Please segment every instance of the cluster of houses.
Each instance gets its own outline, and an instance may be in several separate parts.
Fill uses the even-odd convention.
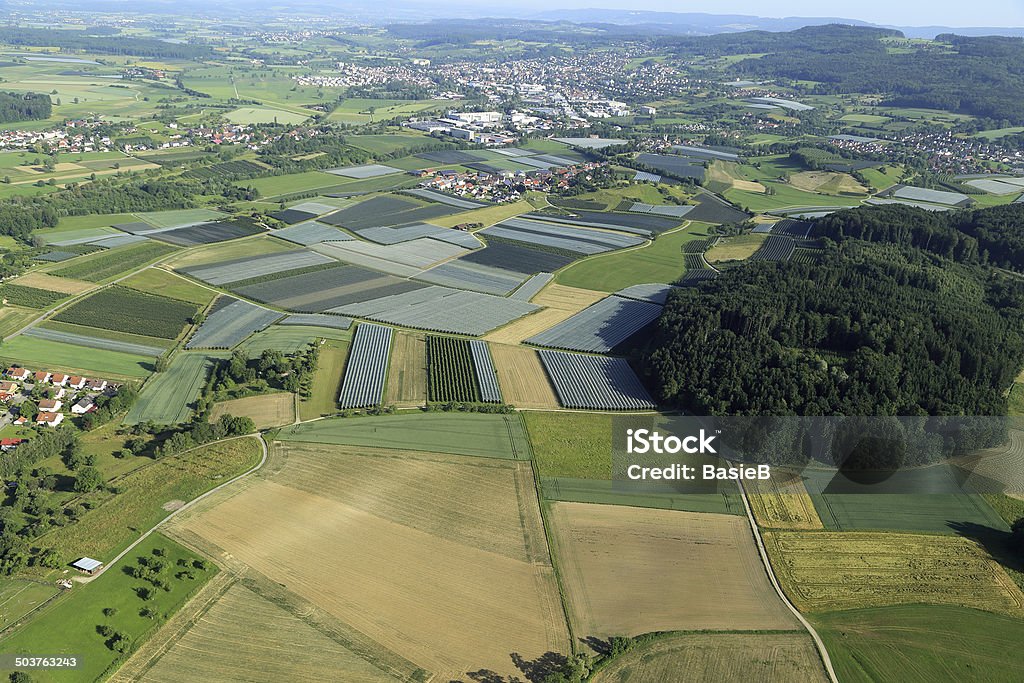
[[[38,413],[33,416],[23,414],[18,410],[18,415],[12,422],[16,425],[34,424],[40,426],[57,427],[65,418],[66,413],[81,415],[95,411],[97,407],[95,400],[97,395],[117,387],[105,380],[45,371],[34,371],[21,367],[10,367],[5,371],[6,380],[0,381],[0,403],[20,405],[24,402],[26,385],[53,387],[49,397],[38,400]]]

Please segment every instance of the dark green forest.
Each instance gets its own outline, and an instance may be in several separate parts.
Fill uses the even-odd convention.
[[[9,92],[0,92],[0,123],[4,123],[31,120],[39,120],[49,118],[52,112],[52,106],[50,96],[46,94]]]
[[[124,36],[92,36],[83,31],[39,28],[15,27],[0,27],[0,41],[7,45],[49,47],[54,47],[64,50],[77,50],[99,54],[126,55],[166,59],[198,59],[211,55],[211,50],[208,46],[167,42],[159,39]]]
[[[661,401],[701,414],[780,415],[998,415],[1006,412],[1005,392],[1024,363],[1024,281],[977,265],[962,265],[922,250],[895,244],[874,244],[852,239],[830,245],[819,265],[785,262],[751,262],[722,272],[721,277],[675,293],[666,306],[650,342],[640,355],[640,366]]]
[[[942,212],[934,212],[901,205],[856,208],[835,213],[817,221],[814,230],[815,235],[838,241],[853,239],[884,243],[895,243],[920,249],[965,264],[990,264],[1024,273],[1024,204],[1010,204],[991,208]]]
[[[817,82],[814,92],[822,94],[851,93],[879,93],[889,96],[888,105],[933,108],[968,114],[1018,125],[1024,122],[1019,93],[1024,89],[1024,39],[1000,37],[966,37],[946,34],[936,37],[947,49],[921,49],[910,52],[890,52],[881,37],[903,37],[899,32],[875,28],[832,25],[803,28],[785,34],[757,31],[680,39],[674,42],[674,50],[682,56],[698,54],[718,55],[768,53],[760,58],[744,59],[729,67],[730,76],[763,79],[782,78]]]

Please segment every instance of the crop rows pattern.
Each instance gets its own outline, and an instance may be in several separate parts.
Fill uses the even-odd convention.
[[[381,404],[387,371],[393,333],[392,328],[370,323],[363,323],[358,326],[354,335],[339,398],[340,407],[344,409],[364,408]]]
[[[545,369],[553,383],[560,403],[567,408],[613,410],[650,410],[655,406],[648,393],[625,359],[545,350],[541,350],[540,355]]]
[[[448,337],[428,336],[427,342],[428,376],[429,400],[439,402],[476,402],[480,400],[480,394],[476,379],[476,374],[469,340]]]

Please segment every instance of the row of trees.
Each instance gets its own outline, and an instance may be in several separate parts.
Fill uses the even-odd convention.
[[[196,196],[221,196],[227,201],[256,199],[259,193],[251,188],[239,188],[221,179],[195,178],[183,178],[163,179],[146,177],[126,180],[109,178],[99,179],[86,185],[76,185],[48,195],[32,197],[14,197],[0,201],[0,235],[9,235],[26,242],[30,242],[32,230],[55,226],[63,216],[143,212],[194,207]]]

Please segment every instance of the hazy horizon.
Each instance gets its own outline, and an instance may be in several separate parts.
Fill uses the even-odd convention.
[[[827,5],[818,0],[782,0],[769,4],[752,0],[643,0],[627,3],[621,0],[521,0],[513,6],[485,1],[455,0],[441,5],[430,0],[401,0],[389,6],[396,12],[395,21],[408,21],[409,12],[422,10],[423,18],[508,17],[523,18],[561,10],[601,9],[625,12],[642,11],[720,15],[745,15],[769,19],[806,18],[834,18],[861,21],[881,25],[911,27],[963,27],[1024,28],[1024,2],[1009,3],[1004,0],[977,0],[969,4],[928,0],[906,0],[894,3],[890,0],[862,0],[855,5]],[[66,11],[144,13],[148,10],[167,11],[173,8],[185,13],[198,8],[209,8],[208,4],[193,0],[99,0],[84,9],[80,3],[67,0],[18,1],[0,0],[0,10],[33,7],[60,8]],[[273,13],[350,8],[363,14],[371,7],[382,24],[390,18],[378,13],[379,5],[368,0],[296,0],[292,2],[276,0],[224,0],[216,5],[217,13],[233,6],[252,8],[261,7]]]

